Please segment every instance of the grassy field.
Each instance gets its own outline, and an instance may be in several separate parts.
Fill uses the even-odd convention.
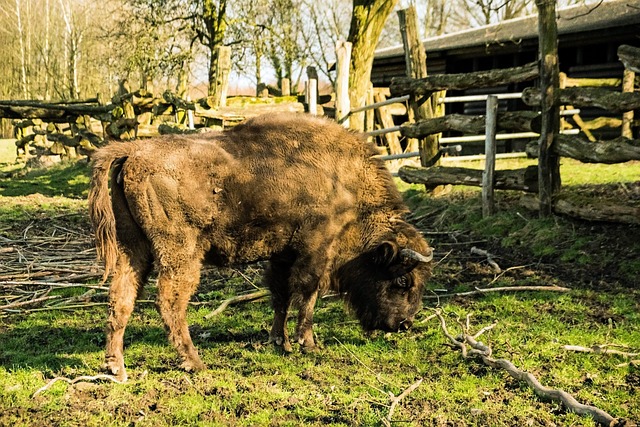
[[[56,288],[46,294],[66,301],[79,296],[71,309],[46,303],[39,311],[0,311],[0,425],[110,426],[327,425],[384,426],[391,409],[392,399],[422,379],[420,384],[395,405],[391,425],[406,426],[595,426],[594,420],[566,411],[562,405],[539,398],[533,391],[504,372],[465,358],[449,344],[432,312],[439,307],[454,336],[469,313],[472,332],[496,322],[480,339],[492,347],[494,357],[508,359],[520,368],[532,373],[545,385],[572,393],[580,402],[596,406],[616,417],[640,421],[640,363],[622,355],[585,353],[564,350],[563,345],[593,346],[607,344],[626,352],[640,352],[640,291],[636,285],[640,269],[639,227],[582,222],[560,217],[544,219],[517,206],[518,194],[498,192],[499,213],[491,219],[481,219],[478,190],[459,188],[442,198],[430,198],[416,186],[401,185],[415,221],[436,249],[436,266],[418,321],[407,333],[365,335],[335,297],[319,300],[314,329],[322,348],[308,355],[296,350],[288,355],[266,343],[273,313],[267,300],[232,306],[214,318],[205,318],[223,299],[259,288],[261,265],[221,271],[207,270],[189,313],[192,337],[209,369],[193,375],[179,370],[177,356],[167,341],[159,317],[151,303],[156,289],[153,279],[134,313],[125,336],[125,360],[130,378],[127,383],[81,381],[71,385],[61,380],[34,397],[34,393],[54,377],[74,378],[99,374],[104,355],[105,293],[101,288],[88,297],[84,287]],[[86,218],[87,164],[58,166],[48,171],[16,172],[0,179],[0,248],[14,248],[0,253],[0,305],[8,304],[24,292],[34,292],[46,286],[37,281],[96,284],[100,271],[93,258],[90,228]],[[565,186],[627,182],[626,189],[640,179],[640,163],[608,166],[563,162]],[[498,292],[468,296],[439,296],[476,289],[527,285],[553,285],[571,287],[571,292]],[[469,253],[473,246],[489,251],[503,271],[496,273],[483,257]],[[11,285],[29,279],[30,285]]]

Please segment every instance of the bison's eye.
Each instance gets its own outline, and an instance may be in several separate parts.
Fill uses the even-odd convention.
[[[402,288],[408,288],[410,285],[409,278],[408,280],[407,276],[401,276],[395,279],[395,285]]]

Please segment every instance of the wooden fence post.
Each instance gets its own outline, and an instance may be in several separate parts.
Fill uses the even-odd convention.
[[[290,87],[290,79],[286,78],[283,78],[281,82],[281,94],[283,97],[288,96],[290,96],[291,92]]]
[[[535,0],[538,11],[539,48],[540,68],[540,89],[542,94],[541,107],[542,112],[539,151],[539,186],[540,216],[548,216],[552,214],[552,198],[554,193],[560,189],[560,167],[559,156],[553,153],[552,148],[555,138],[559,131],[559,108],[558,104],[559,80],[558,46],[556,14],[556,0]]]
[[[486,102],[485,143],[485,167],[483,175],[482,190],[482,211],[484,219],[494,214],[494,182],[496,155],[496,136],[497,126],[498,100],[497,96],[489,95]]]
[[[337,75],[335,83],[335,91],[336,95],[335,106],[335,119],[339,120],[346,116],[350,111],[349,84],[349,70],[351,54],[352,44],[342,40],[337,43],[336,50],[336,65]],[[344,127],[349,128],[349,118],[342,123]]]
[[[223,107],[226,106],[226,102],[228,87],[228,79],[231,67],[231,48],[228,46],[221,46],[217,48],[218,59],[215,80],[215,88],[213,104],[215,108]]]
[[[316,68],[312,66],[307,66],[307,76],[308,80],[307,91],[307,102],[308,112],[313,115],[317,115],[317,102],[318,88],[317,84],[318,78],[318,74]]]
[[[427,77],[426,53],[423,45],[420,41],[415,8],[412,6],[406,9],[398,11],[398,15],[405,53],[406,73],[408,77],[417,79]],[[434,99],[437,103],[438,95],[432,96],[428,99],[417,99],[412,93],[409,103],[410,103],[409,122],[435,117]],[[421,154],[421,163],[426,166],[438,153],[439,135],[430,135],[418,142],[418,147]],[[415,151],[414,147],[408,147],[406,151]]]
[[[623,113],[622,118],[622,136],[631,139],[633,138],[632,128],[632,124],[634,119],[634,111],[632,110]],[[636,73],[631,70],[625,68],[623,77],[623,81],[622,88],[623,92],[634,92],[635,76]]]
[[[308,107],[310,115],[317,115],[317,79],[309,79],[309,100]]]
[[[365,112],[365,122],[364,131],[366,132],[373,131],[375,126],[374,122],[375,120],[375,109],[370,109]],[[369,82],[369,88],[367,89],[365,105],[370,105],[374,103],[374,91],[373,86],[371,82]],[[373,138],[368,138],[371,139]]]

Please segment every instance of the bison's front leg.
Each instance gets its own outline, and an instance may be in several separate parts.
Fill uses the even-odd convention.
[[[295,339],[302,347],[303,351],[310,351],[316,348],[313,332],[313,319],[314,309],[317,299],[319,290],[328,279],[326,269],[326,259],[322,257],[308,257],[300,257],[291,269],[290,285],[295,291],[296,295],[295,299],[298,304],[298,315],[296,329]]]
[[[317,289],[309,295],[303,295],[300,305],[298,315],[295,338],[298,343],[303,346],[303,351],[309,351],[315,349],[315,342],[313,334],[313,317],[314,309],[318,294]]]
[[[187,306],[191,296],[195,291],[199,283],[200,261],[191,261],[190,265],[183,265],[178,269],[161,269],[158,276],[158,289],[157,306],[168,332],[169,339],[176,349],[183,360],[181,367],[188,371],[197,371],[205,368],[191,339],[186,318]]]
[[[272,304],[274,311],[274,318],[270,332],[269,341],[280,347],[281,345],[285,352],[292,352],[292,347],[288,335],[286,324],[289,310],[291,303],[291,291],[289,287],[288,279],[290,275],[290,263],[272,260],[265,274],[265,284],[269,287],[272,297]]]

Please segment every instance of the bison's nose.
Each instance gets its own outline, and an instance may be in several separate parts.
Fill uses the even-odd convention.
[[[412,325],[413,322],[410,320],[403,320],[399,325],[399,330],[401,331],[405,331],[409,329]]]

